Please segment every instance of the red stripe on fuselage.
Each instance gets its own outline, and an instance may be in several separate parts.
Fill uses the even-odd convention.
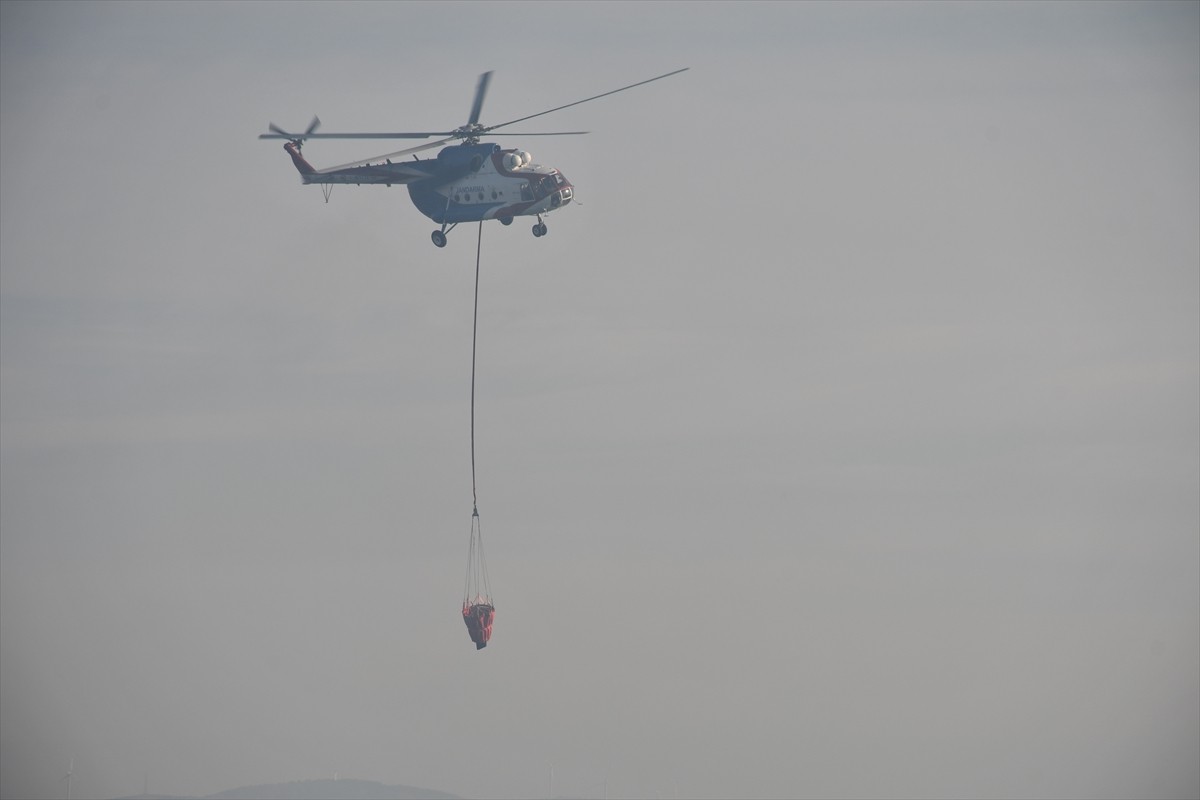
[[[315,169],[304,159],[300,152],[299,146],[289,140],[284,146],[285,151],[289,153],[295,166],[301,175],[306,175],[314,173]]]

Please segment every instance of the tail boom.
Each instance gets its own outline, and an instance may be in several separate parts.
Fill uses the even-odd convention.
[[[302,176],[308,176],[313,174],[317,171],[304,158],[301,154],[299,143],[292,141],[288,141],[284,146],[285,151],[290,155],[294,165]]]

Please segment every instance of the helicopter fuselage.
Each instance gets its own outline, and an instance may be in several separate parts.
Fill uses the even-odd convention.
[[[528,153],[479,141],[498,129],[648,84],[686,71],[687,67],[550,109],[492,125],[479,122],[492,72],[481,73],[467,123],[449,131],[317,133],[321,120],[315,116],[303,132],[291,133],[270,122],[261,139],[286,139],[285,148],[305,183],[321,184],[327,203],[334,184],[407,186],[412,201],[419,211],[442,227],[430,234],[436,247],[446,247],[448,231],[460,223],[495,219],[508,226],[516,216],[537,216],[532,232],[535,237],[545,236],[548,228],[541,217],[573,202],[574,187],[559,170],[534,164]],[[304,142],[309,139],[431,139],[437,137],[445,138],[398,151],[321,170],[314,169],[300,153]],[[421,160],[416,154],[457,140],[461,143],[441,148],[436,158]],[[579,135],[587,131],[524,132],[513,136]],[[391,161],[412,154],[413,161]]]
[[[291,157],[305,184],[407,185],[412,202],[420,212],[435,222],[444,225],[493,219],[508,223],[515,217],[546,215],[570,203],[574,196],[574,187],[558,169],[535,164],[527,152],[514,149],[502,149],[497,143],[448,145],[433,159],[381,163],[317,171],[304,159],[296,143],[288,142],[284,147]]]

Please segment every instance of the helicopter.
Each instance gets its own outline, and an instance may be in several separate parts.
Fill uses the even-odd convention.
[[[559,169],[535,164],[527,150],[501,148],[500,144],[480,142],[495,130],[686,72],[686,67],[584,99],[494,125],[484,125],[478,122],[493,72],[485,72],[479,78],[467,123],[450,131],[382,133],[316,133],[321,121],[316,115],[303,133],[290,133],[272,123],[258,139],[285,139],[284,147],[305,184],[321,184],[327,203],[333,184],[406,185],[413,204],[423,214],[440,225],[430,236],[439,249],[447,245],[447,234],[460,223],[495,219],[508,226],[519,216],[536,216],[532,234],[540,238],[549,232],[542,217],[573,202],[575,188]],[[325,169],[315,169],[302,155],[302,145],[309,139],[424,139],[441,136],[437,141]],[[588,131],[513,133],[522,136],[581,135]],[[417,153],[459,141],[438,151],[436,158],[419,159]],[[392,161],[411,155],[412,161]]]

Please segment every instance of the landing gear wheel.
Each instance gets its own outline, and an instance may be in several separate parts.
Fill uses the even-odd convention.
[[[502,225],[507,226],[511,225],[513,221],[513,217],[500,217],[498,218]]]
[[[432,242],[438,247],[441,248],[445,247],[447,243],[447,239],[446,234],[439,230],[434,230],[431,235]]]
[[[547,226],[543,223],[538,223],[533,226],[532,230],[534,237],[541,237],[546,235],[548,231]]]

